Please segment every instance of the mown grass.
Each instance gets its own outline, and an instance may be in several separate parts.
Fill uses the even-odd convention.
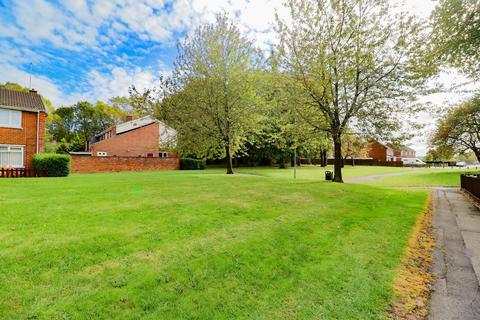
[[[204,172],[155,172],[79,175],[64,178],[4,179],[0,181],[0,319],[315,319],[381,319],[387,316],[388,307],[392,300],[392,281],[411,231],[427,197],[427,192],[418,190],[389,190],[360,185],[334,184],[302,179],[294,181],[270,177],[247,175],[228,176],[208,170]]]
[[[410,174],[398,176],[384,177],[378,179],[374,179],[364,182],[367,184],[375,186],[396,187],[405,187],[409,186],[416,187],[445,186],[460,186],[460,175],[466,170],[454,169],[431,169],[425,172],[419,172],[414,174]]]
[[[345,166],[342,171],[343,178],[346,179],[361,177],[371,175],[387,174],[392,173],[409,172],[415,169],[410,168],[396,167],[367,166]],[[293,168],[280,169],[275,167],[241,167],[239,168],[234,168],[235,172],[242,174],[248,174],[274,178],[283,178],[292,179],[294,174],[293,172]],[[333,166],[322,167],[310,165],[303,165],[297,168],[297,179],[304,179],[324,181],[325,171],[329,170],[332,171],[334,170]],[[226,170],[222,168],[216,168],[212,169],[210,168],[205,172],[210,173],[221,173]],[[423,171],[427,169],[419,169]]]

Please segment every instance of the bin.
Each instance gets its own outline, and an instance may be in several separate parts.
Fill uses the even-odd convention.
[[[325,171],[325,180],[330,181],[333,179],[333,172],[331,171]]]

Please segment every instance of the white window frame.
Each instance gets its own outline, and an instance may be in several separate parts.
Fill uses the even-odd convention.
[[[104,151],[97,151],[96,156],[99,157],[106,157],[108,156],[108,152]]]
[[[169,156],[168,152],[162,151],[159,152],[159,157],[162,158],[167,158]]]
[[[11,119],[12,116],[10,115],[13,113],[19,113],[20,115],[20,122],[18,126],[17,125],[13,125],[3,124],[0,122],[0,127],[7,128],[23,129],[22,128],[22,111],[18,110],[15,110],[4,108],[0,106],[0,110],[7,110],[5,111],[9,112],[9,118]]]
[[[7,152],[10,152],[10,148],[21,148],[21,165],[2,164],[0,162],[0,167],[7,166],[14,168],[24,168],[24,164],[25,146],[23,145],[16,145],[0,144],[0,147],[6,147],[8,148]],[[0,153],[5,151],[1,151],[0,149]]]

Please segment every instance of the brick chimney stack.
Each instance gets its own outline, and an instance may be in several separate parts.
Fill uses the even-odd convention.
[[[125,121],[128,122],[133,120],[133,116],[132,115],[128,115],[125,117]]]

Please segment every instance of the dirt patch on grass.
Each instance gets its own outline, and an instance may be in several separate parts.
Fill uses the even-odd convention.
[[[435,241],[433,235],[432,222],[431,193],[427,200],[423,211],[419,217],[409,240],[406,252],[401,265],[394,282],[394,290],[396,299],[390,310],[390,319],[406,319],[410,320],[419,319],[424,319],[428,314],[428,308],[430,295],[434,278],[432,272],[432,253],[435,246]]]

